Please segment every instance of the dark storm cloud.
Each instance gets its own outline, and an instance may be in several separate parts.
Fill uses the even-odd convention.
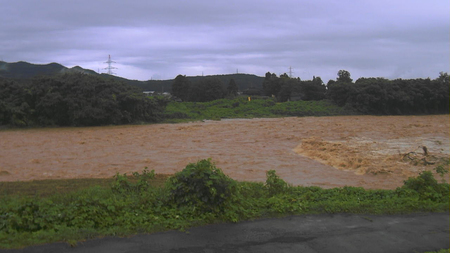
[[[422,1],[401,0],[395,1],[297,1],[293,0],[273,1],[196,1],[122,1],[86,0],[68,1],[46,0],[36,1],[26,0],[12,1],[0,0],[1,7],[0,20],[0,58],[9,62],[22,60],[37,63],[58,62],[70,67],[76,65],[97,70],[104,68],[108,53],[117,61],[117,75],[143,80],[153,78],[173,79],[177,74],[193,75],[233,73],[237,71],[262,75],[268,71],[278,74],[289,71],[291,65],[295,75],[308,80],[314,75],[321,76],[325,80],[334,79],[339,69],[348,69],[354,78],[374,76],[397,78],[436,77],[439,71],[449,71],[449,2],[440,0]]]

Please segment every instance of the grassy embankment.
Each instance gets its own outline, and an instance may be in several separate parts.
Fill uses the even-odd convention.
[[[148,233],[175,229],[184,230],[190,227],[212,223],[231,222],[267,217],[276,217],[297,214],[338,213],[395,214],[418,212],[448,212],[449,200],[449,185],[445,183],[438,183],[428,171],[415,178],[410,178],[403,186],[393,190],[366,190],[362,188],[348,187],[329,189],[314,187],[290,186],[277,176],[274,171],[268,171],[266,183],[246,182],[238,182],[226,176],[208,160],[202,160],[195,164],[190,164],[182,171],[171,177],[164,175],[155,175],[147,170],[132,176],[118,175],[111,179],[53,180],[26,182],[0,182],[0,248],[17,248],[37,244],[64,241],[74,246],[77,241],[104,236],[127,236],[139,233]]]
[[[275,99],[268,98],[252,97],[250,102],[246,97],[238,97],[234,99],[222,99],[209,102],[200,103],[194,102],[172,102],[168,104],[163,115],[165,122],[178,122],[207,119],[214,120],[219,120],[223,118],[259,118],[295,116],[325,116],[348,115],[358,114],[355,111],[337,106],[327,100],[317,101],[298,101],[292,102],[276,103]]]

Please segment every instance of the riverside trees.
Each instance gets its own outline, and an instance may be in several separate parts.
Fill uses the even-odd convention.
[[[447,73],[441,72],[439,78],[432,80],[430,78],[424,79],[420,78],[414,79],[400,79],[390,80],[383,78],[360,78],[353,83],[349,74],[339,70],[337,81],[331,80],[328,82],[326,96],[336,104],[340,106],[347,106],[355,109],[364,114],[387,115],[437,114],[449,114],[449,79]]]
[[[279,77],[272,73],[267,72],[263,83],[263,89],[266,96],[275,96],[279,102],[289,101],[294,96],[298,97],[302,100],[321,100],[326,98],[330,100],[338,106],[345,106],[358,111],[363,114],[386,115],[438,114],[449,114],[449,77],[447,73],[441,72],[438,78],[431,80],[430,78],[424,79],[420,78],[414,79],[400,79],[390,80],[383,78],[368,78],[362,77],[353,82],[350,72],[343,70],[339,70],[337,80],[330,80],[325,87],[320,77],[313,77],[313,80],[303,81],[298,78],[291,78],[284,74]]]
[[[163,98],[148,98],[138,88],[110,79],[85,74],[75,73],[48,77],[41,77],[22,82],[0,79],[0,124],[4,125],[25,126],[88,126],[132,123],[137,122],[155,122],[159,120],[159,115],[163,112],[168,101]]]
[[[283,74],[278,77],[273,73],[267,72],[263,84],[263,88],[265,96],[274,96],[281,102],[285,102],[291,100],[292,96],[297,96],[304,100],[310,101],[311,100],[321,100],[325,98],[326,87],[323,83],[320,77],[313,77],[313,80],[303,81],[298,78],[290,78],[287,74]]]
[[[175,79],[172,85],[172,94],[179,98],[183,101],[192,102],[206,102],[218,99],[224,98],[226,94],[226,91],[222,82],[218,78],[214,77],[207,77],[202,79],[196,83],[190,83],[186,76],[178,75]]]

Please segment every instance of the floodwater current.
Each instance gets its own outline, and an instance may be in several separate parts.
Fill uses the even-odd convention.
[[[435,161],[449,156],[449,115],[435,115],[431,116],[345,116],[323,117],[299,117],[260,119],[236,119],[170,124],[135,125],[73,128],[54,128],[7,130],[0,131],[0,181],[35,180],[73,178],[100,178],[111,177],[117,173],[141,172],[145,167],[158,173],[171,174],[181,170],[188,164],[203,159],[209,158],[229,176],[237,180],[258,181],[265,181],[267,170],[275,170],[282,179],[294,185],[329,187],[354,186],[375,189],[392,189],[399,186],[410,176],[416,175],[423,170],[432,170]],[[420,155],[424,145],[429,150],[426,158],[429,164],[413,163],[404,154]]]

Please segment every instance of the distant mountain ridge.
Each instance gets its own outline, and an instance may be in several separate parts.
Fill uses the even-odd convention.
[[[71,68],[66,67],[58,63],[40,64],[34,64],[22,61],[11,63],[0,61],[0,77],[12,79],[30,79],[37,76],[50,76],[65,73],[81,73],[105,76],[119,80],[131,85],[137,86],[143,90],[164,91],[171,91],[171,87],[174,79],[164,80],[155,80],[141,81],[128,79],[117,76],[113,76],[105,74],[100,74],[92,70],[83,68],[78,66]],[[247,89],[252,88],[261,89],[264,78],[251,74],[229,74],[227,75],[193,76],[191,77],[187,77],[190,82],[195,83],[204,78],[211,77],[215,77],[221,80],[224,85],[228,85],[230,80],[234,79],[241,91]]]
[[[78,66],[72,68],[68,68],[62,65],[57,63],[41,64],[33,64],[26,62],[21,61],[13,63],[8,63],[0,60],[0,77],[15,79],[27,79],[42,75],[53,75],[61,73],[79,72],[83,73],[92,74],[97,74],[95,71],[84,69]]]

